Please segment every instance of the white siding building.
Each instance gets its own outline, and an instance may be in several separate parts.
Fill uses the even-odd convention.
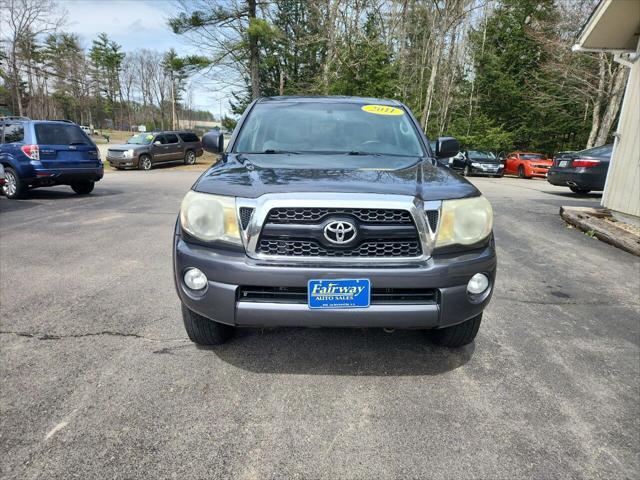
[[[601,0],[581,32],[575,49],[579,51],[589,51],[614,53],[616,61],[630,68],[630,72],[620,113],[610,166],[602,199],[603,207],[625,214],[640,218],[640,39],[640,0]]]

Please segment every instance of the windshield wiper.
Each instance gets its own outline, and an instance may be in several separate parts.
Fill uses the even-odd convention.
[[[355,151],[350,151],[346,153],[347,155],[362,156],[382,156],[382,154],[381,153],[367,152],[363,151],[359,151],[353,150]]]
[[[300,152],[284,150],[268,149],[267,149],[260,153],[269,154],[299,154]]]
[[[73,142],[69,144],[69,146],[82,145],[89,145],[85,142]]]

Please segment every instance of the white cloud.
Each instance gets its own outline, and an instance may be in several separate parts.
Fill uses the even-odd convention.
[[[87,49],[91,47],[92,40],[103,32],[123,47],[123,51],[128,52],[143,48],[152,50],[165,51],[173,47],[179,55],[202,54],[197,48],[186,42],[184,38],[174,34],[167,24],[168,17],[175,10],[172,1],[154,0],[58,0],[60,5],[67,12],[65,30],[78,34],[82,45]],[[227,111],[227,93],[216,89],[209,82],[197,77],[190,82],[194,108],[207,109],[217,115],[220,107],[219,98],[223,97],[223,112]]]

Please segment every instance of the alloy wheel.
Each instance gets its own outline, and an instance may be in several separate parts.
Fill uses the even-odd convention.
[[[195,164],[195,154],[192,152],[188,152],[186,158],[186,162],[188,165],[192,165]]]
[[[15,195],[17,188],[17,181],[15,177],[12,172],[6,170],[5,175],[5,186],[3,187],[5,195],[10,196]]]
[[[142,160],[142,166],[143,170],[150,170],[151,168],[151,159],[148,157],[144,157]]]

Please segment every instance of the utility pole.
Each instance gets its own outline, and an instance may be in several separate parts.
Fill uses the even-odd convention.
[[[171,92],[172,114],[172,129],[176,131],[176,125],[177,121],[176,114],[175,102],[174,81],[173,72],[172,70],[171,77]]]

